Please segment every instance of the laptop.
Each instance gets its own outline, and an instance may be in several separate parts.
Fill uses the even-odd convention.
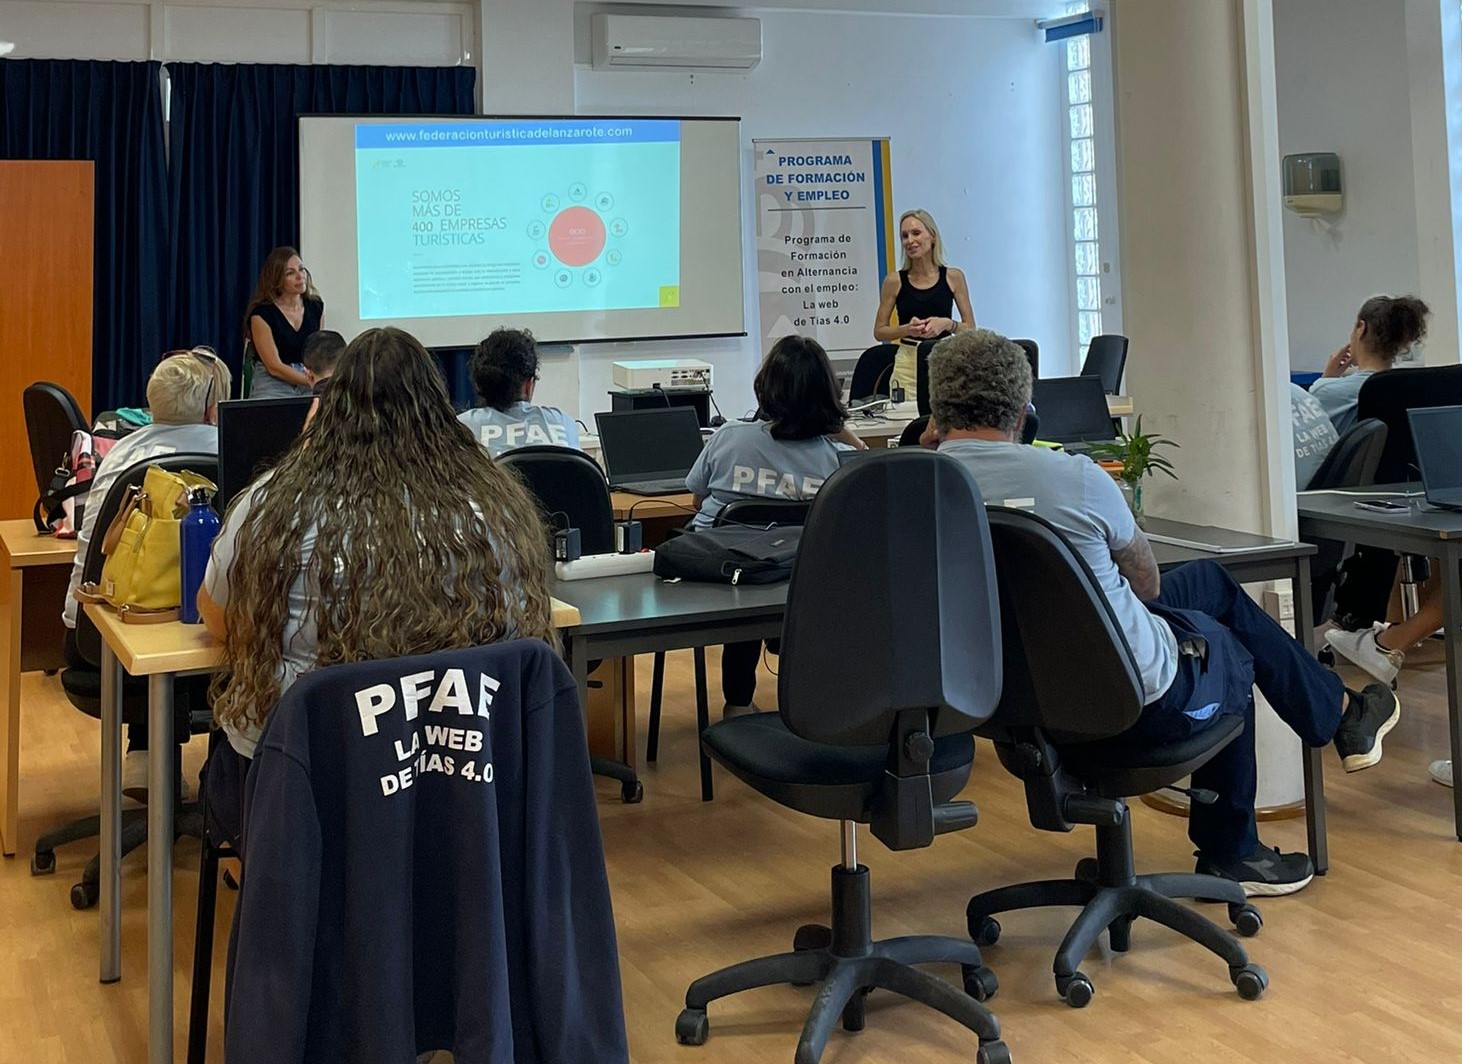
[[[221,401],[218,405],[218,491],[214,501],[215,508],[221,513],[231,500],[260,474],[273,465],[289,448],[301,432],[313,400],[313,395],[276,398]]]
[[[1426,500],[1430,505],[1451,510],[1462,510],[1462,405],[1409,409],[1408,415]]]
[[[1115,441],[1116,435],[1100,378],[1094,377],[1038,378],[1034,383],[1032,401],[1039,420],[1039,435],[1042,440],[1059,443],[1068,451],[1083,452],[1092,444]]]
[[[703,448],[697,412],[689,406],[667,408],[599,413],[595,415],[604,465],[611,488],[643,495],[663,495],[685,493],[685,478]]]

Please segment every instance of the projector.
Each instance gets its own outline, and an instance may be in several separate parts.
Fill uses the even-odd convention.
[[[657,388],[668,390],[687,390],[710,391],[712,365],[696,359],[647,359],[643,360],[615,361],[612,365],[612,383],[616,389],[627,391],[651,390]]]

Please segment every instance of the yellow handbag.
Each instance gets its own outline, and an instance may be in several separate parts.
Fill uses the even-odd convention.
[[[174,473],[150,466],[140,489],[133,486],[100,544],[105,559],[99,584],[86,584],[76,593],[79,600],[103,600],[117,608],[124,621],[138,622],[174,620],[181,603],[180,552],[180,520],[188,511],[188,490],[199,486],[215,492],[217,487],[205,477],[186,471]]]

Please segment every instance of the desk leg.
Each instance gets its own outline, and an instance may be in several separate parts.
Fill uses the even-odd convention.
[[[1441,562],[1444,608],[1445,650],[1450,746],[1454,772],[1462,765],[1462,663],[1459,659],[1459,641],[1462,637],[1462,575],[1458,575],[1462,562],[1462,545],[1455,540],[1446,540]],[[1462,789],[1453,786],[1454,812],[1454,831],[1462,841]]]
[[[0,745],[4,748],[0,763],[0,849],[6,857],[14,856],[18,843],[18,799],[22,606],[22,570],[12,568],[0,583],[0,654],[3,658],[3,667],[0,671]]]
[[[122,684],[121,667],[108,644],[102,640],[101,659],[101,773],[100,876],[99,888],[101,932],[100,939],[100,982],[116,983],[121,977],[120,874],[121,858],[121,716]]]
[[[1303,783],[1307,825],[1308,850],[1317,875],[1324,875],[1328,870],[1328,846],[1323,771],[1326,748],[1302,745]],[[1295,559],[1295,574],[1292,580],[1292,596],[1296,631],[1303,646],[1311,656],[1315,655],[1311,574],[1309,557]]]
[[[149,1064],[171,1064],[173,1057],[173,992],[172,873],[175,775],[174,766],[173,677],[169,674],[149,676],[149,738],[150,748],[148,788],[148,940]]]

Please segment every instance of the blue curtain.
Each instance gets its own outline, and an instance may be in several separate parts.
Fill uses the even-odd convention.
[[[95,214],[93,297],[93,411],[144,403],[146,377],[167,345],[169,312],[166,286],[168,237],[165,159],[159,63],[21,59],[0,61],[0,158],[24,160],[90,160],[94,162]],[[35,352],[38,377],[44,377],[44,352]]]
[[[174,298],[171,336],[178,345],[208,343],[238,371],[242,345],[243,313],[264,257],[274,245],[299,245],[297,116],[301,114],[473,114],[474,69],[465,67],[443,68],[199,64],[168,63],[171,97],[169,169],[172,229],[171,285]],[[327,326],[332,293],[323,289]],[[342,182],[354,181],[349,172],[339,175]]]

